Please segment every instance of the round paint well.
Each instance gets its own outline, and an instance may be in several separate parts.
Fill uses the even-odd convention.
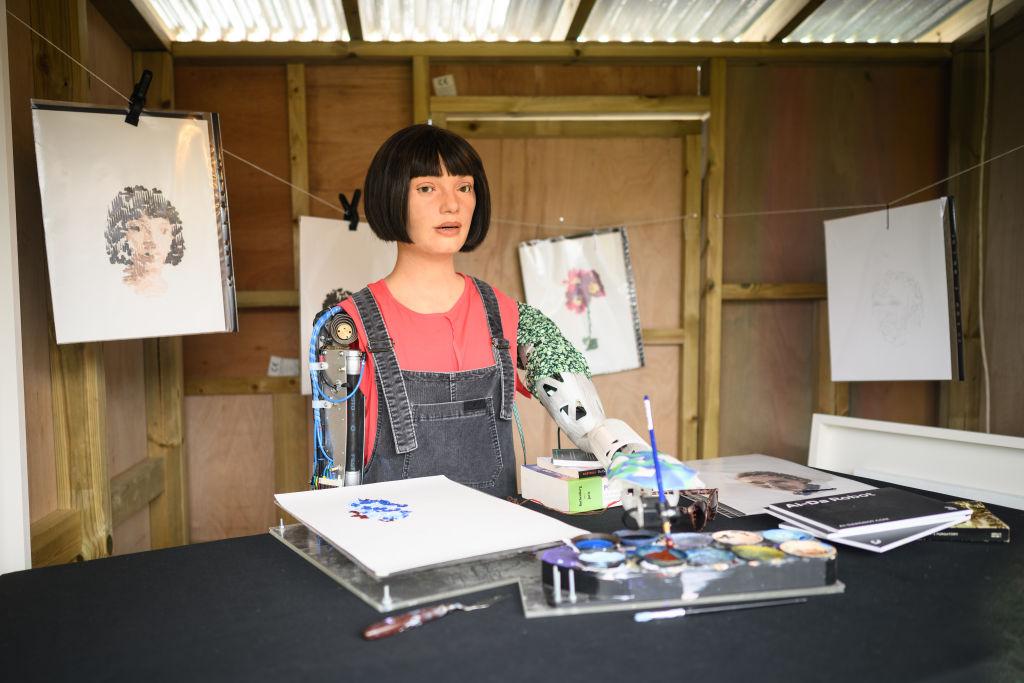
[[[762,534],[765,540],[777,545],[787,541],[796,540],[811,540],[813,536],[805,532],[787,529],[780,529],[771,529],[763,531]]]
[[[640,549],[638,552],[643,561],[661,567],[679,566],[686,563],[686,556],[684,551],[659,545],[651,545]]]
[[[584,534],[571,539],[574,545],[579,551],[602,550],[610,550],[618,547],[619,541],[618,537],[610,534],[598,533]]]
[[[753,531],[737,530],[725,530],[712,533],[712,537],[715,541],[724,545],[755,545],[760,543],[764,540],[761,534]]]
[[[685,555],[688,563],[697,566],[707,566],[721,564],[730,564],[735,560],[735,556],[731,552],[721,549],[708,547],[686,550]]]
[[[778,560],[786,558],[786,553],[772,546],[760,545],[734,545],[731,549],[734,554],[744,560],[751,561],[767,561]]]
[[[651,544],[660,536],[657,532],[646,530],[627,530],[619,530],[614,533],[623,545],[634,548],[646,546]]]
[[[702,547],[712,544],[713,538],[708,534],[689,532],[671,534],[670,537],[675,548],[683,550]]]
[[[780,545],[780,549],[786,553],[797,557],[810,558],[831,559],[837,556],[837,552],[836,548],[828,544],[815,540],[794,540],[785,542]]]
[[[579,567],[577,560],[577,553],[573,550],[565,546],[556,547],[548,549],[542,552],[540,558],[542,562],[560,567],[573,568]]]
[[[615,567],[623,563],[626,557],[625,553],[615,550],[606,550],[600,549],[581,552],[578,556],[578,561],[584,568],[610,568]]]

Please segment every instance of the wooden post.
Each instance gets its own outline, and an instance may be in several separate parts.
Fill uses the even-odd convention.
[[[814,350],[816,361],[816,377],[814,406],[814,412],[844,416],[849,415],[849,390],[850,386],[848,382],[832,383],[831,376],[828,312],[827,301],[817,301],[815,305],[815,312],[816,332]]]
[[[964,348],[965,380],[940,383],[940,425],[950,428],[977,431],[982,425],[981,375],[982,371],[977,300],[979,279],[978,258],[978,204],[988,198],[979,197],[977,173],[969,173],[949,181],[946,190],[955,199],[958,239]],[[969,51],[956,52],[952,60],[950,98],[949,172],[953,173],[978,163],[982,119],[983,77],[983,55]]]
[[[143,347],[146,402],[147,454],[150,460],[162,463],[163,491],[149,502],[151,549],[157,549],[183,545],[189,543],[189,519],[187,461],[184,445],[184,382],[182,341],[180,337],[144,339]],[[169,52],[133,52],[133,76],[137,80],[146,68],[154,73],[147,97],[146,109],[165,109],[174,107],[173,61]]]
[[[724,58],[713,58],[710,65],[711,112],[709,118],[707,188],[708,205],[705,214],[705,238],[703,246],[703,266],[700,398],[700,458],[717,458],[719,449],[721,357],[721,323],[723,251],[724,176],[726,95],[726,63]]]
[[[415,55],[412,59],[412,85],[413,89],[412,96],[413,123],[426,123],[430,118],[430,96],[431,92],[430,69],[430,62],[428,57]]]
[[[683,220],[683,272],[681,305],[684,339],[680,355],[680,441],[679,452],[681,459],[699,458],[698,433],[700,369],[700,291],[701,271],[700,238],[702,190],[701,139],[695,135],[689,135],[684,138],[684,212],[686,216]]]
[[[275,492],[289,492],[301,490],[308,486],[309,459],[308,442],[307,399],[297,392],[288,392],[273,395],[273,421],[275,477]],[[304,192],[309,190],[309,174],[305,68],[305,64],[287,64],[287,93],[291,183],[301,189],[292,188],[291,199],[293,228],[294,282],[298,290],[300,277],[299,248],[299,217],[310,213],[310,199]]]

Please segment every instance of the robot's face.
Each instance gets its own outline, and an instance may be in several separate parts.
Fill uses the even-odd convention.
[[[467,238],[476,204],[473,176],[446,176],[422,176],[411,179],[409,184],[408,223],[407,230],[415,248],[433,254],[455,254],[461,249]]]

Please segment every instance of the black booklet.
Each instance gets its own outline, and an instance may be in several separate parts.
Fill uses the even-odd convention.
[[[878,552],[882,552],[936,532],[963,521],[970,516],[970,512],[925,496],[895,488],[880,488],[838,495],[824,496],[798,501],[791,501],[768,505],[765,509],[788,526],[809,532],[818,537]]]

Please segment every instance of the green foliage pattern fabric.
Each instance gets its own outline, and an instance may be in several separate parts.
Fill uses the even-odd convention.
[[[530,391],[536,393],[534,387],[537,380],[558,373],[581,373],[591,378],[591,373],[586,360],[582,353],[567,340],[553,321],[538,310],[524,303],[518,302],[519,318],[517,341],[519,346],[532,345],[534,349],[527,360],[527,375],[525,384]]]

